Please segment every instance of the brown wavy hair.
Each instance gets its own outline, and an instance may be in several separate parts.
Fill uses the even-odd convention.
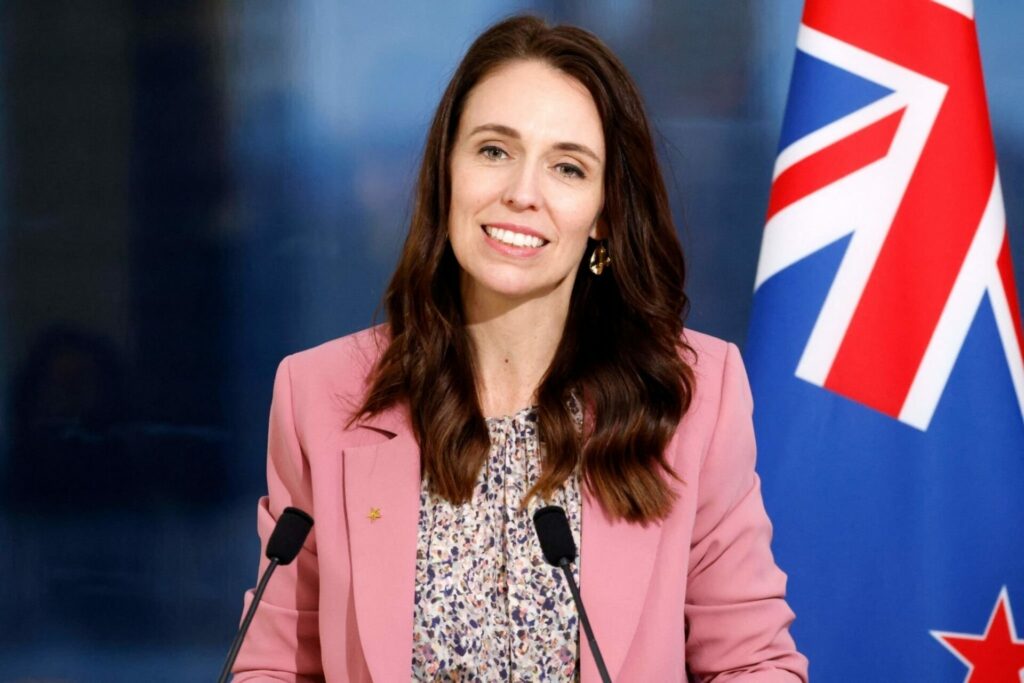
[[[582,481],[612,517],[643,523],[666,517],[675,499],[666,476],[677,477],[662,455],[693,395],[692,351],[682,336],[682,321],[688,302],[684,292],[684,262],[640,94],[623,65],[595,35],[574,26],[550,26],[535,16],[515,16],[490,27],[472,44],[448,85],[431,123],[419,175],[409,232],[384,300],[390,339],[374,370],[360,415],[373,415],[401,401],[409,405],[412,425],[421,450],[422,471],[431,490],[455,504],[468,502],[489,449],[489,434],[478,402],[472,347],[465,329],[459,284],[460,269],[447,238],[450,185],[449,156],[467,95],[486,75],[514,60],[538,60],[578,80],[591,94],[602,119],[606,151],[604,219],[612,267],[598,277],[589,272],[588,260],[596,243],[591,243],[577,270],[563,336],[536,394],[540,437],[545,449],[541,477],[527,495],[548,499],[579,467]],[[573,396],[581,397],[588,417],[581,433],[568,405]]]

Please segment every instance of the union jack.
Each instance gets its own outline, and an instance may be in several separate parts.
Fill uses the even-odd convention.
[[[796,376],[926,430],[984,293],[990,297],[1019,404],[1024,416],[1024,374],[1020,311],[1013,280],[1005,217],[970,2],[865,2],[861,0],[831,0],[827,3],[809,3],[797,39],[797,53],[781,150],[777,158],[756,287],[775,274],[839,238],[853,236],[797,368]],[[816,80],[836,88],[828,94],[805,86]],[[908,22],[919,30],[905,31]]]

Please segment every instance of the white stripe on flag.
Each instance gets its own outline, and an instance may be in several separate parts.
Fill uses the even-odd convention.
[[[1005,214],[998,171],[996,171],[990,196],[969,249],[921,362],[899,416],[900,420],[923,431],[927,430],[967,335],[975,319],[984,294],[993,278],[999,280],[997,261],[1005,231]]]

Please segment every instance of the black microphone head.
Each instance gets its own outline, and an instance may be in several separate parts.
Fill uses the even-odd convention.
[[[288,507],[281,514],[267,544],[266,555],[269,559],[276,559],[280,565],[286,565],[292,562],[300,550],[314,523],[313,519],[306,513],[298,508]]]
[[[576,558],[576,547],[565,511],[560,506],[547,506],[539,509],[534,513],[533,519],[544,557],[551,564],[555,566],[561,566],[563,562],[573,562]]]

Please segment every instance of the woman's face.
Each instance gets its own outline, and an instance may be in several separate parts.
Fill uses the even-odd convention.
[[[599,238],[598,218],[602,208],[605,149],[601,119],[591,95],[580,82],[540,61],[517,61],[499,68],[476,85],[465,102],[450,160],[451,184],[448,230],[454,254],[462,269],[462,292],[475,300],[495,297],[512,302],[554,295],[552,301],[568,302],[577,269],[590,237]]]

